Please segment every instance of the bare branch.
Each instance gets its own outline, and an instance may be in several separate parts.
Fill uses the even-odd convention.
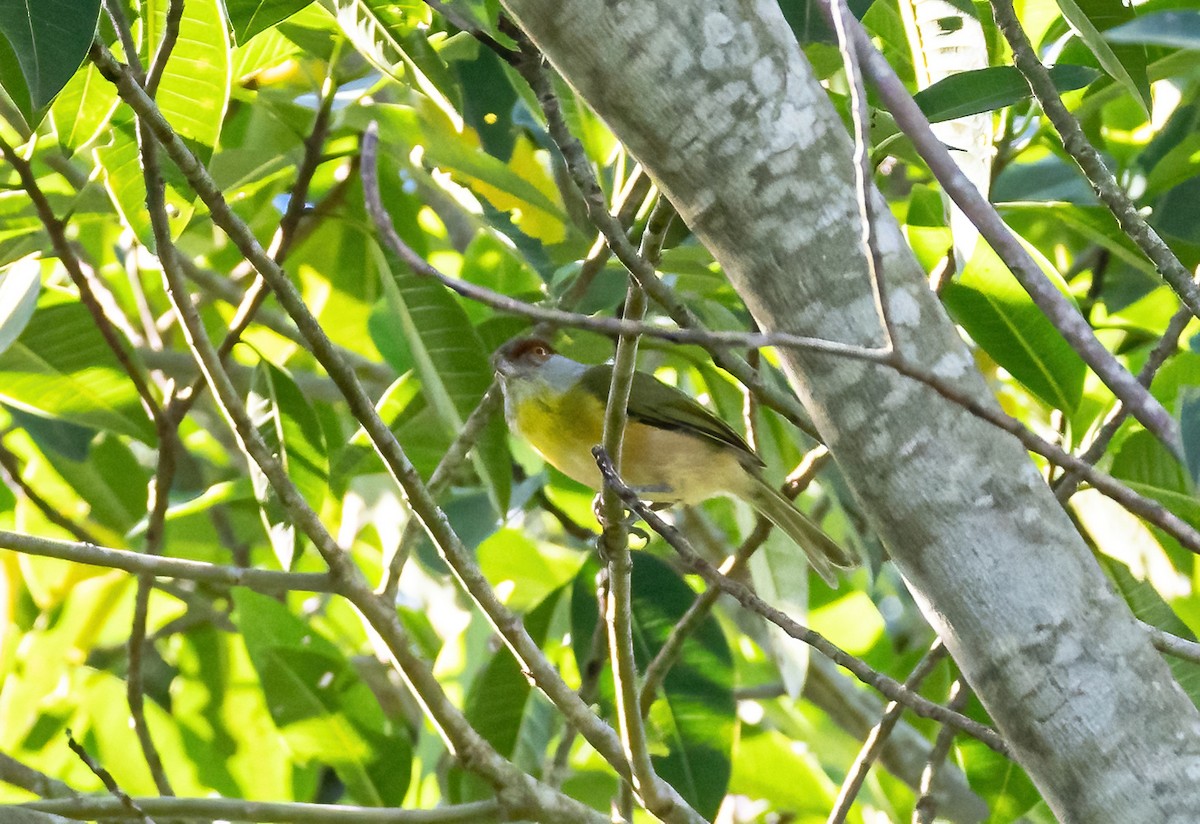
[[[947,726],[943,726],[936,739],[921,777],[920,788],[921,795],[914,810],[913,824],[934,824],[938,802],[932,789],[948,755],[955,736],[955,730]],[[961,710],[966,704],[972,693],[961,678],[952,683],[947,707],[956,711]]]
[[[1012,49],[1014,66],[1021,72],[1042,109],[1061,137],[1063,148],[1079,167],[1102,202],[1107,206],[1128,238],[1137,246],[1189,309],[1193,316],[1200,317],[1200,286],[1193,280],[1192,275],[1140,213],[1136,205],[1108,169],[1099,153],[1088,140],[1079,123],[1066,107],[1046,68],[1038,58],[1016,15],[1011,0],[990,0],[997,25]]]
[[[605,481],[616,490],[628,508],[636,513],[675,550],[686,567],[737,600],[745,607],[778,626],[794,638],[810,645],[892,700],[902,703],[916,714],[950,725],[976,738],[1000,754],[1009,755],[1008,747],[996,731],[958,713],[953,713],[913,692],[898,682],[878,672],[834,645],[818,633],[802,625],[764,602],[745,585],[728,578],[698,555],[681,533],[646,506],[613,469],[611,461],[600,447],[592,451]]]
[[[294,824],[477,824],[488,824],[502,820],[500,805],[492,800],[445,806],[429,810],[419,810],[292,802],[261,802],[222,798],[139,798],[134,800],[144,811],[165,817],[192,818],[246,822],[288,822]],[[80,798],[66,800],[44,801],[13,805],[11,809],[28,809],[75,818],[105,820],[124,817],[127,813],[114,798]]]
[[[121,806],[127,814],[133,814],[146,824],[155,824],[153,819],[139,806],[137,802],[124,792],[109,771],[103,766],[94,760],[82,745],[77,742],[69,728],[66,732],[69,747],[88,768],[94,774],[102,781],[108,791]]]
[[[1138,420],[1175,454],[1182,454],[1177,423],[1162,406],[1115,358],[1097,339],[1090,325],[1048,279],[1037,264],[1004,223],[992,205],[984,199],[951,157],[948,150],[934,134],[929,123],[885,58],[875,47],[866,31],[857,21],[848,20],[847,31],[855,45],[863,74],[870,79],[886,106],[946,192],[975,225],[1047,318]],[[825,18],[832,23],[836,16],[830,0],[820,0],[819,5]]]
[[[121,570],[132,573],[242,587],[268,594],[276,594],[289,591],[316,592],[334,592],[338,590],[329,574],[283,572],[234,566],[225,566],[162,556],[152,556],[130,551],[105,547],[88,542],[68,542],[0,530],[0,548],[35,556],[57,558],[87,565]]]
[[[903,710],[903,704],[893,701],[885,707],[882,717],[868,735],[842,784],[837,800],[827,819],[827,824],[843,824],[847,817],[873,763],[880,757],[889,736],[901,717]],[[915,691],[947,653],[939,638],[905,680],[903,687]]]

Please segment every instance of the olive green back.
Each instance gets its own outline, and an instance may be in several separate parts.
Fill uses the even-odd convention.
[[[740,452],[754,464],[761,465],[762,461],[758,458],[740,435],[716,415],[683,392],[644,372],[634,372],[627,413],[629,420],[664,429],[685,431]],[[612,374],[612,364],[599,364],[588,369],[580,379],[581,386],[602,400],[608,396]]]

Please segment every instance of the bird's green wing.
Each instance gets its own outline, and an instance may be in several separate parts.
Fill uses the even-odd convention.
[[[741,436],[720,418],[685,393],[644,372],[634,372],[627,413],[630,420],[664,429],[687,431],[742,452],[756,463],[762,463]],[[582,387],[602,400],[607,397],[611,382],[612,364],[601,364],[589,368],[582,376],[580,382]]]

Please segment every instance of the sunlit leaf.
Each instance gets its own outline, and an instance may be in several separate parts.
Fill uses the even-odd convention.
[[[61,291],[44,289],[34,313],[19,336],[0,357],[0,400],[38,415],[62,419],[88,427],[120,433],[149,442],[154,438],[153,428],[142,409],[134,386],[97,329],[88,310],[80,303]]]
[[[1185,9],[1179,9],[1146,14],[1104,32],[1104,37],[1112,42],[1119,43],[1154,45],[1193,50],[1200,49],[1200,11]]]
[[[916,94],[914,98],[931,123],[959,118],[1008,106],[1030,98],[1032,94],[1025,79],[1014,66],[997,66],[954,74],[929,86]],[[1083,88],[1100,76],[1099,72],[1087,66],[1061,64],[1050,67],[1050,76],[1059,92]]]
[[[60,144],[73,151],[89,144],[108,126],[118,103],[118,99],[115,87],[101,76],[97,68],[89,63],[76,72],[54,101],[49,111],[49,117],[55,128]]]
[[[431,101],[455,125],[462,125],[458,110],[458,90],[447,69],[435,55],[429,60],[430,51],[424,33],[418,30],[418,25],[426,22],[428,13],[423,4],[407,0],[401,3],[388,3],[381,0],[321,0],[323,6],[335,14],[342,29],[361,55],[387,76],[417,90]]]
[[[253,36],[283,20],[310,4],[313,0],[225,0],[225,5],[232,27],[235,42],[239,45],[245,44]]]
[[[1145,52],[1139,47],[1122,47],[1119,55],[1107,42],[1101,32],[1133,18],[1133,10],[1118,0],[1056,0],[1064,17],[1091,51],[1105,71],[1127,90],[1142,107],[1148,118],[1151,104],[1149,82],[1147,77]]]
[[[678,661],[667,673],[660,696],[650,711],[650,733],[667,752],[652,757],[658,775],[669,782],[706,818],[713,816],[725,795],[731,773],[731,754],[736,725],[732,657],[720,627],[710,614],[685,641]],[[646,553],[635,551],[632,584],[633,642],[638,669],[643,672],[697,595],[668,565]],[[572,598],[572,637],[577,660],[583,666],[597,620],[594,564],[587,564],[576,578]],[[607,680],[607,701],[611,702],[611,680]]]
[[[272,718],[297,763],[302,765],[314,760],[330,764],[358,803],[374,806],[400,806],[407,789],[412,751],[409,736],[385,717],[372,693],[337,647],[275,600],[243,589],[234,590],[235,617],[261,685]]]
[[[263,359],[256,370],[254,385],[247,403],[247,408],[260,435],[298,490],[313,509],[319,513],[326,494],[329,471],[325,440],[317,418],[300,389],[286,372]],[[251,475],[255,482],[255,493],[262,507],[264,523],[281,566],[289,570],[294,564],[300,545],[293,521],[280,504],[265,475],[251,462]]]
[[[947,285],[943,292],[943,299],[952,316],[990,356],[1049,406],[1067,411],[1073,410],[1081,397],[1087,365],[1041,312],[989,245],[980,242],[961,276]],[[1065,286],[1049,264],[1043,260],[1043,269],[1065,292]]]
[[[28,323],[34,312],[40,291],[42,266],[36,258],[28,257],[0,270],[0,355],[17,339]]]
[[[397,321],[428,399],[452,434],[457,433],[492,381],[492,372],[486,352],[460,306],[444,286],[435,281],[393,270],[376,246],[377,260],[389,309]],[[506,513],[511,486],[511,466],[502,422],[496,418],[484,431],[472,452],[473,462],[485,483],[497,513]]]
[[[553,707],[540,692],[534,689],[523,672],[521,665],[508,649],[504,649],[489,661],[476,678],[467,699],[465,711],[468,720],[496,751],[533,775],[540,774],[544,753],[554,732]],[[531,638],[540,646],[545,642],[552,618],[567,588],[556,589],[524,618],[524,625]],[[480,795],[489,798],[490,789]]]

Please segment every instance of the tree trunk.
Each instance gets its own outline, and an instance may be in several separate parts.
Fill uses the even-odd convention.
[[[787,349],[781,353],[786,370],[861,503],[924,610],[1020,760],[1060,819],[1068,821],[1147,822],[1195,820],[1200,803],[1200,716],[1103,575],[1019,442],[889,368]],[[773,0],[611,0],[502,0],[566,79],[589,102],[655,179],[693,231],[710,249],[763,328],[872,347],[884,341],[860,244],[849,138]],[[883,199],[875,192],[878,238],[891,310],[905,358],[976,397],[995,403],[954,328],[929,289]]]

